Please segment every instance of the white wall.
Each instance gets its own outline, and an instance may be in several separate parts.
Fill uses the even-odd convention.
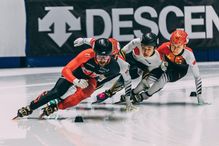
[[[0,3],[0,57],[25,56],[25,44],[26,36],[25,32],[26,22],[25,9],[24,0],[1,0]]]

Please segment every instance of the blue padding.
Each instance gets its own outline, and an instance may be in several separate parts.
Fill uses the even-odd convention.
[[[26,63],[28,67],[43,67],[58,66],[64,66],[74,57],[72,56],[49,56],[47,57],[26,57]]]
[[[209,55],[208,53],[209,59],[208,61],[219,61],[219,49],[214,49],[216,48],[212,49],[209,49]]]
[[[209,48],[207,49],[197,50],[193,50],[194,53],[197,61],[203,61],[201,62],[208,61],[219,61],[219,49],[217,48]]]
[[[0,57],[0,68],[16,68],[21,66],[20,61],[21,63],[20,58],[21,57]]]
[[[203,51],[197,50],[193,50],[195,57],[197,61],[208,61],[208,51],[201,50]]]

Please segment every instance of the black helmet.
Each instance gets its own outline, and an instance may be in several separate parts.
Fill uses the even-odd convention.
[[[94,48],[93,46],[94,52],[98,55],[111,55],[112,53],[112,44],[109,40],[104,38],[99,38],[101,39],[97,39],[94,44]]]
[[[142,37],[141,43],[145,45],[153,46],[157,46],[158,44],[158,39],[157,35],[151,32],[149,33],[143,34]]]

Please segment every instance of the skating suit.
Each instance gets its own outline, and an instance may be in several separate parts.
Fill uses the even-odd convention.
[[[143,70],[146,68],[150,71],[160,66],[161,62],[161,59],[159,54],[157,50],[155,50],[153,54],[149,57],[144,57],[142,51],[141,43],[141,39],[140,38],[136,38],[131,41],[125,46],[122,49],[123,53],[124,51],[126,55],[126,61],[132,65],[132,64],[137,66],[138,67]]]
[[[63,75],[65,79],[71,82],[76,78],[81,79],[87,79],[89,84],[89,86],[88,87],[84,89],[78,88],[76,92],[68,97],[63,101],[59,103],[58,107],[61,109],[65,109],[65,108],[73,106],[77,104],[82,100],[88,97],[95,91],[97,83],[97,79],[102,78],[107,78],[115,74],[116,74],[120,73],[123,77],[126,84],[125,85],[125,89],[126,95],[130,95],[131,87],[131,78],[128,72],[129,64],[127,63],[123,60],[119,58],[117,59],[111,58],[110,62],[106,65],[102,67],[98,65],[95,59],[95,55],[94,50],[90,48],[82,52],[75,58],[66,65],[62,71],[62,75]]]
[[[168,65],[166,73],[169,74],[169,81],[172,82],[173,82],[183,77],[187,74],[188,68],[190,66],[192,70],[193,74],[195,78],[199,78],[199,70],[193,53],[192,49],[188,47],[184,48],[182,52],[178,55],[175,56],[171,51],[170,46],[170,42],[165,42],[167,43],[163,43],[157,50],[162,58],[164,60],[168,62]]]
[[[56,99],[60,99],[61,101],[58,105],[59,110],[60,109],[65,109],[69,107],[77,105],[79,102],[88,97],[94,92],[97,86],[97,80],[102,80],[116,74],[120,74],[123,76],[125,83],[125,93],[128,97],[130,95],[131,87],[131,77],[130,77],[128,69],[129,69],[129,64],[120,58],[114,59],[116,58],[111,58],[111,59],[108,63],[108,64],[103,67],[99,66],[96,61],[95,58],[95,54],[92,48],[88,49],[83,51],[72,60],[63,68],[62,73],[62,77],[58,79],[58,80],[55,85],[51,90],[47,91],[46,91],[41,94],[34,100],[30,103],[30,107],[33,111],[34,110],[45,104],[50,101]],[[88,83],[89,84],[87,88],[81,89],[83,88],[77,88],[76,92],[73,94],[66,97],[64,95],[69,89],[73,84],[73,80],[77,78],[80,79],[87,79]]]

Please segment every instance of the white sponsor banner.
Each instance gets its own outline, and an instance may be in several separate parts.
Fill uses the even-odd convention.
[[[122,28],[128,28],[133,29],[133,20],[120,20],[120,17],[126,15],[134,16],[134,21],[143,26],[151,29],[154,33],[158,34],[159,31],[165,39],[169,39],[170,33],[167,27],[167,23],[174,23],[167,21],[167,16],[171,13],[176,15],[176,21],[179,17],[184,18],[184,28],[188,33],[191,39],[213,39],[213,28],[215,24],[216,29],[219,30],[219,18],[216,12],[212,6],[184,6],[184,11],[175,6],[165,6],[158,14],[153,7],[147,6],[138,7],[134,12],[134,8],[113,8],[111,14],[102,9],[86,9],[86,21],[87,37],[94,37],[98,38],[105,37],[109,37],[112,32],[112,36],[120,41],[129,41],[135,37],[135,36],[139,37],[142,35],[141,30],[133,30],[133,33],[127,34],[122,34],[120,30]],[[94,35],[94,29],[98,24],[94,24],[94,17],[98,17],[97,16],[101,17],[104,22],[105,27],[101,35]],[[157,18],[158,22],[157,24],[153,21],[142,17],[143,13],[148,13],[153,18]],[[202,26],[206,28],[205,31],[198,32],[194,32],[191,28],[195,26]],[[191,16],[197,13],[202,14],[206,17],[205,18],[199,17],[201,18],[194,18]]]
[[[0,57],[8,57],[21,56],[25,56],[25,46],[26,36],[25,32],[26,20],[25,9],[24,0],[1,0],[0,3]]]
[[[213,29],[219,31],[219,19],[218,15],[213,7],[209,5],[205,6],[184,6],[182,10],[176,6],[164,6],[159,13],[153,7],[147,6],[141,6],[134,10],[134,8],[112,8],[110,13],[103,9],[86,9],[84,16],[76,18],[70,11],[74,11],[74,6],[66,6],[46,7],[44,8],[47,14],[41,18],[38,18],[38,31],[42,33],[48,33],[49,37],[60,47],[62,47],[73,33],[73,31],[77,30],[81,30],[87,34],[83,37],[107,38],[111,36],[122,42],[126,42],[131,40],[142,35],[142,30],[138,29],[134,27],[134,23],[142,25],[142,28],[150,28],[150,30],[156,34],[160,33],[164,39],[169,40],[170,34],[172,30],[168,30],[168,25],[175,22],[170,22],[167,17],[171,14],[174,15],[176,22],[180,18],[183,20],[184,26],[181,26],[180,29],[184,29],[189,35],[189,39],[213,39]],[[81,19],[85,19],[86,31],[82,30],[81,23]],[[120,19],[124,16],[132,16],[134,19],[124,20]],[[96,17],[102,19],[103,23],[96,23],[95,20]],[[191,29],[196,26],[205,28],[204,30],[198,29],[199,30]],[[96,32],[98,27],[103,27],[102,32]],[[150,18],[144,18],[142,14],[149,14]],[[201,15],[197,18],[192,15],[198,14]],[[129,29],[128,33],[121,30],[124,29]],[[157,22],[153,21],[151,18],[153,18],[157,19]],[[67,29],[67,23],[70,28]],[[53,24],[54,26],[53,30],[51,29]]]

